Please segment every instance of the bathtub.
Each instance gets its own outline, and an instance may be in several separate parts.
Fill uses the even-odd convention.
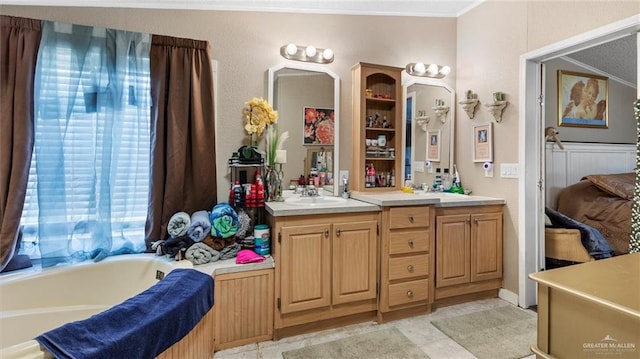
[[[137,254],[110,257],[100,262],[96,263],[90,261],[47,269],[30,269],[0,275],[0,349],[0,358],[45,358],[47,354],[40,351],[39,345],[33,338],[47,331],[58,327],[68,322],[85,319],[140,293],[153,285],[162,277],[175,268],[193,268],[190,261],[176,261],[151,254]]]

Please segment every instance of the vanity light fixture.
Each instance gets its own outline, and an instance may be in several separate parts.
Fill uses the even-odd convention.
[[[427,65],[421,62],[415,63],[410,63],[406,65],[405,69],[408,74],[413,76],[435,78],[443,78],[450,73],[451,69],[449,66],[443,66],[435,64],[431,64]]]
[[[284,58],[298,61],[309,62],[313,62],[323,64],[327,64],[333,62],[334,58],[334,52],[330,49],[325,49],[317,48],[311,45],[305,46],[301,46],[291,43],[280,47],[280,53]]]

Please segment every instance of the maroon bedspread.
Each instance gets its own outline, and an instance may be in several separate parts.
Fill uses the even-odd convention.
[[[562,190],[558,198],[558,211],[574,219],[597,229],[609,243],[617,255],[628,253],[631,230],[631,211],[635,178],[635,173],[626,173],[622,174],[600,175],[585,176],[581,181]]]

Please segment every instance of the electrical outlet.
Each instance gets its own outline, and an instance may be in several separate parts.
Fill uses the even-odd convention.
[[[349,171],[347,170],[341,170],[340,169],[339,174],[340,183],[342,183],[342,181],[345,177],[348,181],[349,177]]]

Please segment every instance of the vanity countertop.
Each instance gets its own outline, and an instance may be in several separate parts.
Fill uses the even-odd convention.
[[[265,207],[268,213],[276,217],[285,216],[294,216],[314,214],[327,214],[344,213],[367,212],[380,211],[380,209],[377,205],[353,199],[346,199],[345,201],[332,205],[308,206],[297,206],[288,204],[284,202],[266,202]]]
[[[433,192],[426,193],[421,191],[414,193],[407,193],[400,191],[389,191],[391,192],[368,193],[353,193],[351,198],[361,201],[385,207],[390,206],[430,205],[432,204],[437,207],[474,206],[484,205],[503,204],[505,203],[504,199],[490,197],[465,195],[449,193]]]
[[[216,275],[233,273],[273,268],[275,267],[275,263],[271,255],[265,256],[265,261],[258,263],[236,264],[236,257],[229,259],[198,265],[193,265],[193,269],[197,270],[201,272],[215,277]]]

